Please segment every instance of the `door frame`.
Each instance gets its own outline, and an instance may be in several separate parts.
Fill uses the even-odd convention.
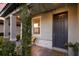
[[[57,47],[53,47],[53,22],[52,25],[52,44],[53,50],[56,50],[61,52],[68,53],[68,49],[59,48]],[[54,15],[63,14],[63,13],[67,13],[67,23],[68,21],[68,11],[66,11],[62,12],[56,13],[52,15],[52,21],[54,21]],[[66,26],[68,27],[68,25]],[[69,28],[67,28],[67,29],[68,29]]]

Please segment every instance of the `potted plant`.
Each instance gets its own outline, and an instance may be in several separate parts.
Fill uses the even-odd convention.
[[[79,43],[75,42],[77,43],[71,43],[71,42],[67,44],[66,43],[65,47],[69,47],[72,48],[74,55],[74,56],[78,56],[79,47]]]

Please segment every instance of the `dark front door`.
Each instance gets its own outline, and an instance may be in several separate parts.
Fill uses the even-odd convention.
[[[68,17],[67,12],[62,13],[53,15],[53,47],[55,47],[65,49],[65,43],[69,42],[68,41]]]

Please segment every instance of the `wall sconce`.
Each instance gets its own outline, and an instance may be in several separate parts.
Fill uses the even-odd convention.
[[[20,16],[16,16],[17,19],[20,19]]]

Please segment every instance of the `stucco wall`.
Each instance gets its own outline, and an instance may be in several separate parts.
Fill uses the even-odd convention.
[[[77,24],[78,26],[77,19],[77,5],[74,5],[70,6],[69,4],[68,8],[68,12],[69,10],[68,15],[68,42],[74,42],[72,43],[76,42],[77,38],[76,39],[77,35]]]
[[[78,23],[77,28],[78,26],[77,31],[77,40],[79,43],[79,3],[77,6],[77,14],[78,22],[77,20]]]
[[[77,5],[69,5],[68,8],[68,12],[69,10],[68,15],[68,42],[74,42],[72,43],[78,42],[77,38],[78,40],[77,35],[77,24],[78,26],[77,19]],[[71,55],[73,55],[73,53],[71,49],[69,47],[68,52],[68,54]]]
[[[41,21],[40,19],[41,23],[41,34],[39,35],[31,35],[37,37],[38,38],[37,43],[37,45],[49,48],[51,49],[52,47],[52,17],[51,13],[44,13],[46,14],[42,14],[35,17],[41,16]]]
[[[78,28],[78,19],[77,18],[79,18],[79,17],[77,17],[77,5],[75,4],[70,4],[63,7],[59,8],[58,8],[54,10],[51,11],[51,12],[38,15],[39,16],[41,16],[41,35],[40,36],[36,36],[38,39],[37,44],[44,47],[52,49],[50,48],[54,48],[52,46],[53,42],[52,44],[53,38],[52,40],[53,36],[52,38],[53,34],[51,33],[54,31],[52,30],[53,24],[53,16],[52,18],[53,14],[54,14],[62,12],[68,11],[68,42],[74,42],[72,43],[77,42],[79,41],[78,36],[79,35],[77,35],[79,31],[78,30],[79,26]],[[72,55],[72,52],[69,48],[68,53],[70,55]],[[78,6],[78,8],[79,8],[79,7]],[[33,36],[33,35],[32,34],[32,36]],[[61,51],[62,51],[62,50],[61,49]]]
[[[77,6],[77,13],[78,23],[77,27],[78,25],[77,32],[77,40],[79,43],[79,3]],[[79,56],[79,51],[78,54]]]

